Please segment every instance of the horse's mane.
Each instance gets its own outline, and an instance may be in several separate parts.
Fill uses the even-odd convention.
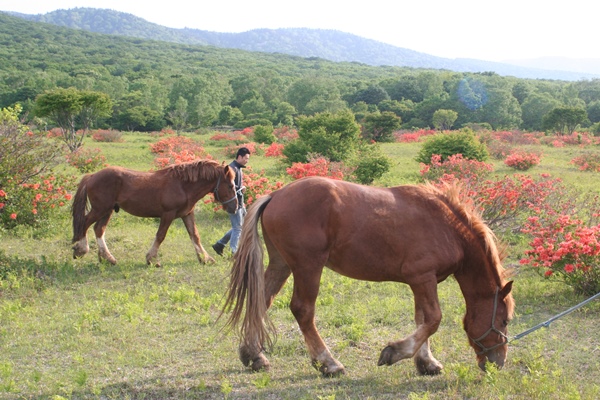
[[[503,280],[509,276],[509,272],[502,267],[502,262],[506,255],[505,250],[505,246],[499,243],[496,236],[483,219],[475,204],[464,194],[464,190],[457,182],[448,184],[441,188],[439,188],[429,183],[423,186],[447,205],[452,211],[457,219],[463,223],[470,231],[475,238],[481,242],[487,256],[491,261],[491,266],[496,269],[497,273],[501,280],[500,285]]]
[[[179,164],[172,165],[163,169],[165,173],[183,181],[190,182],[195,182],[199,180],[213,180],[219,177],[220,171],[219,166],[222,166],[217,161],[206,159],[201,159]]]

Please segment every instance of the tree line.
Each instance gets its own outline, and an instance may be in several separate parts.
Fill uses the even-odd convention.
[[[388,130],[423,128],[453,129],[469,126],[481,126],[493,129],[518,129],[530,131],[560,131],[568,133],[576,129],[598,132],[600,120],[600,80],[583,80],[575,82],[524,79],[500,76],[494,73],[468,73],[395,67],[376,67],[355,63],[336,63],[319,59],[187,45],[98,34],[27,21],[0,12],[0,108],[22,105],[25,122],[32,122],[39,126],[56,123],[37,101],[67,89],[110,101],[110,111],[96,115],[95,126],[123,130],[154,131],[170,126],[178,130],[190,130],[206,127],[228,125],[239,127],[262,125],[294,125],[299,117],[350,110],[361,125],[366,135],[377,141],[386,141]],[[80,117],[73,124],[84,123]]]

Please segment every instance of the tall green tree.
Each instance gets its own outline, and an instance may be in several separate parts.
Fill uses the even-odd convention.
[[[435,128],[439,130],[447,130],[451,129],[454,123],[458,117],[458,113],[453,110],[440,109],[435,111],[433,115],[432,122]]]
[[[517,100],[510,91],[503,88],[489,87],[487,91],[486,101],[476,114],[478,118],[478,122],[487,122],[495,129],[511,129],[519,127],[522,121],[521,117],[522,113],[521,108]]]
[[[525,129],[535,131],[541,131],[543,128],[543,117],[555,108],[561,105],[560,101],[552,97],[549,93],[543,92],[534,92],[528,96],[523,102],[521,106],[522,112],[522,127]]]
[[[593,123],[595,123],[600,122],[600,100],[596,100],[591,102],[590,102],[587,107],[587,113],[589,120]]]
[[[179,97],[175,103],[173,107],[168,113],[167,117],[173,128],[177,131],[183,130],[187,125],[187,121],[189,116],[188,111],[188,102],[184,97]]]
[[[85,91],[81,91],[74,88],[60,88],[43,93],[37,97],[35,107],[35,114],[39,117],[47,117],[54,121],[61,130],[63,140],[71,151],[77,150],[82,144],[85,133],[91,128],[93,124],[98,118],[110,116],[112,109],[112,102],[108,95],[99,92]],[[82,133],[77,133],[80,127]]]
[[[388,111],[372,113],[365,115],[362,132],[364,138],[378,142],[389,142],[393,141],[393,132],[399,129],[401,125],[401,118],[392,112]]]
[[[371,85],[365,89],[360,91],[355,95],[354,102],[364,102],[367,104],[378,104],[383,101],[390,100],[390,96],[384,88],[378,85]]]
[[[576,130],[579,125],[587,121],[588,121],[586,110],[578,107],[573,107],[563,106],[552,109],[543,119],[543,128],[549,130],[555,130],[561,133],[570,135]]]
[[[291,85],[287,92],[287,101],[301,114],[309,115],[318,112],[334,112],[342,107],[346,107],[345,103],[341,98],[340,92],[333,79],[316,76],[307,76],[298,80]]]

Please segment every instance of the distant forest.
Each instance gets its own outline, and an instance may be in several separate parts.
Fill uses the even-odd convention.
[[[297,116],[351,109],[359,122],[369,115],[387,112],[393,113],[401,119],[403,129],[434,127],[433,116],[437,110],[452,110],[458,115],[451,128],[478,125],[496,129],[546,130],[545,119],[553,110],[566,108],[584,111],[586,118],[581,119],[580,128],[597,132],[600,119],[600,80],[565,81],[524,79],[500,76],[493,72],[475,73],[401,67],[370,66],[358,63],[334,62],[318,59],[168,42],[94,33],[26,20],[0,12],[0,108],[22,104],[26,123],[35,121],[35,100],[38,95],[57,88],[71,88],[106,93],[114,104],[111,117],[98,121],[99,126],[122,130],[155,131],[176,123],[183,129],[228,125],[242,127],[262,124],[293,125]]]

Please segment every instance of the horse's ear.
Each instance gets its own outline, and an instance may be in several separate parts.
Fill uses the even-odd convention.
[[[500,298],[505,298],[510,293],[512,289],[513,281],[510,281],[501,289],[500,294]]]

